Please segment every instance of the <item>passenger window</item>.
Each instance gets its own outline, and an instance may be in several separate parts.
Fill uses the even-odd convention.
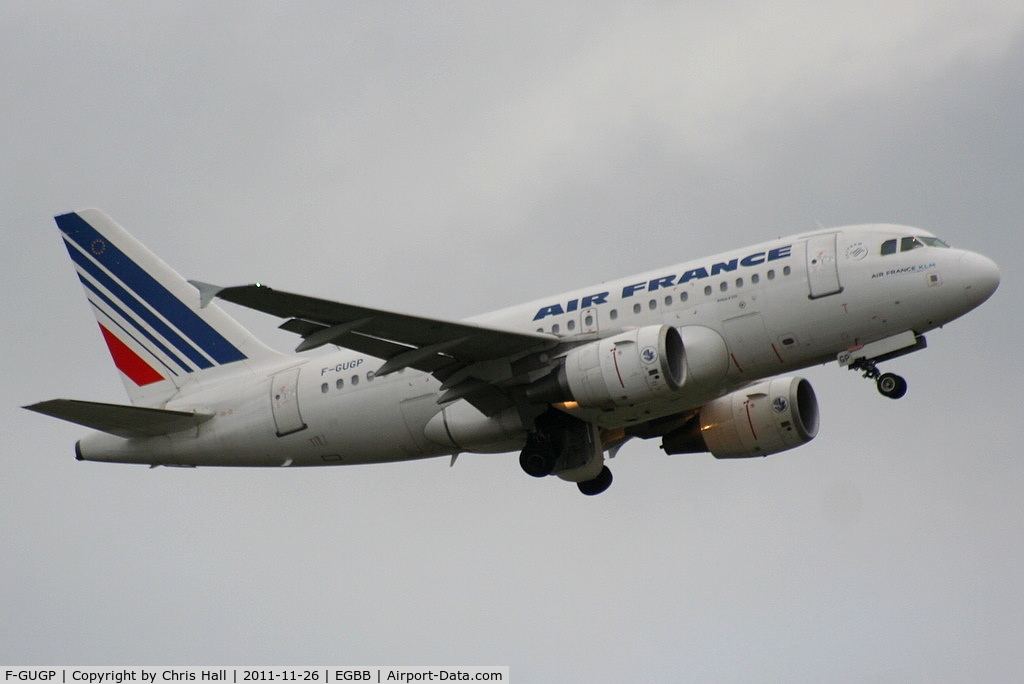
[[[373,371],[368,371],[367,374],[367,380],[368,382],[372,382],[375,378],[375,372]]]
[[[322,393],[326,394],[328,392],[329,388],[329,387],[328,383],[323,383],[321,387],[321,389]]]
[[[584,324],[589,328],[593,326],[594,324],[594,318],[592,314],[587,314],[584,320]]]
[[[344,384],[344,380],[339,378],[336,382],[336,389],[340,390],[343,388]]]
[[[772,268],[767,272],[767,276],[768,280],[774,280],[775,278],[775,272]]]
[[[671,306],[672,304],[672,297],[673,296],[669,295],[664,298],[664,302],[666,306]]]
[[[728,283],[724,281],[722,282],[721,282],[719,287],[721,292],[726,292],[728,289]]]
[[[560,325],[555,323],[552,327],[552,333],[555,334],[559,334],[560,330]]]
[[[785,266],[783,270],[783,275],[788,277],[791,273],[791,267],[787,266]]]
[[[680,295],[680,302],[686,302],[688,299],[688,292],[682,292]]]
[[[758,274],[754,273],[756,274],[752,274],[751,279],[751,283],[754,284],[758,284],[760,279]]]
[[[641,313],[642,308],[640,303],[635,303],[633,309],[634,314],[638,314]]]
[[[613,309],[609,312],[609,316],[611,320],[617,320],[618,316],[618,314],[617,309]]]
[[[359,384],[359,377],[358,375],[354,375],[351,379],[351,384],[353,387]]]
[[[657,306],[657,301],[653,299],[649,301],[649,309],[653,311],[654,310],[656,310]]]
[[[705,296],[710,296],[712,293],[712,288],[709,284],[708,286],[705,286],[704,291]]]
[[[576,324],[575,320],[570,319],[567,323],[567,329],[568,331],[572,331],[576,328]]]
[[[735,282],[737,288],[742,288],[744,283],[743,278],[737,278]]]
[[[882,244],[881,251],[881,255],[888,255],[896,253],[897,239],[891,239],[886,241]]]

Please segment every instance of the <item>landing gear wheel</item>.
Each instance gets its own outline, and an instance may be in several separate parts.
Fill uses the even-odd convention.
[[[593,496],[601,493],[608,489],[612,483],[613,479],[612,474],[608,467],[604,466],[598,476],[592,480],[576,483],[581,493],[588,496]]]
[[[893,399],[900,399],[906,394],[908,387],[906,380],[902,377],[893,373],[882,373],[878,370],[876,361],[869,359],[860,359],[849,365],[849,369],[862,372],[864,378],[875,380],[878,391],[884,396]]]
[[[556,458],[554,452],[547,443],[540,442],[536,443],[528,443],[521,453],[519,461],[522,469],[530,476],[539,478],[551,475],[556,465]]]
[[[886,373],[879,376],[876,381],[878,391],[884,396],[893,399],[897,399],[901,398],[906,394],[908,387],[906,380],[900,376],[892,373]]]

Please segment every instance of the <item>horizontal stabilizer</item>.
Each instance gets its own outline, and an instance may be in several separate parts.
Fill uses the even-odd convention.
[[[23,407],[33,411],[125,438],[143,438],[165,435],[191,428],[211,419],[214,415],[144,407],[64,399],[55,399]]]

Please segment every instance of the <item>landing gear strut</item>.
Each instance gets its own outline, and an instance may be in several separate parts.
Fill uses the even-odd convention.
[[[852,370],[861,371],[864,378],[875,380],[877,389],[883,396],[893,399],[900,399],[906,394],[908,387],[907,381],[903,377],[893,373],[881,373],[878,369],[875,361],[866,359],[859,359],[848,366]]]

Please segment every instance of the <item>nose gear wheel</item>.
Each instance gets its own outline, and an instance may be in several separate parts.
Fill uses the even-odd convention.
[[[903,397],[908,389],[908,383],[902,376],[892,373],[881,373],[878,369],[875,361],[864,359],[860,359],[849,366],[849,370],[861,371],[864,378],[874,380],[879,393],[890,399],[898,399]]]

